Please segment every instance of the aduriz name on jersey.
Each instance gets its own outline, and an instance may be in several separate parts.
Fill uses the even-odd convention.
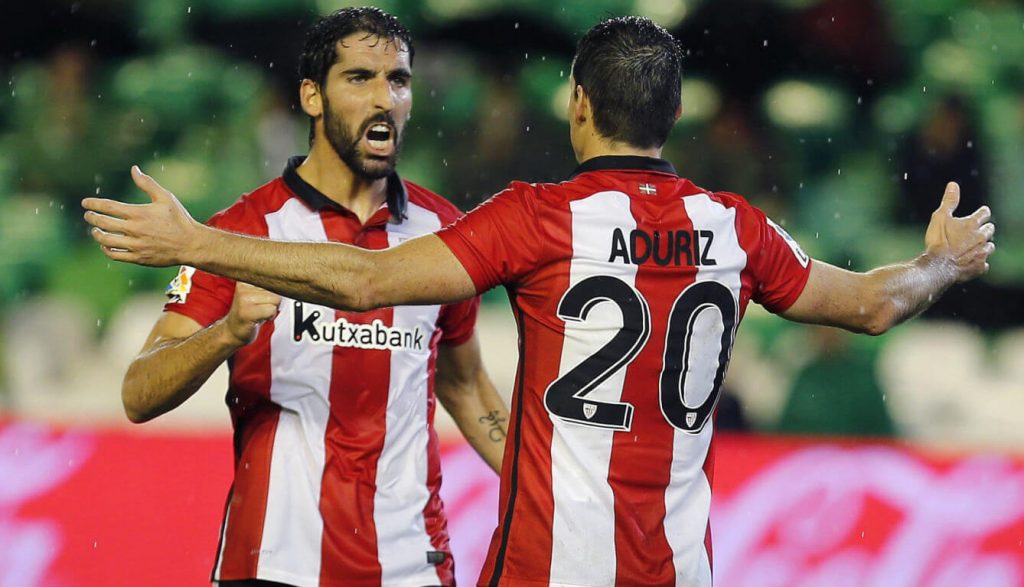
[[[388,326],[378,319],[369,324],[352,323],[343,318],[332,321],[319,321],[321,311],[315,309],[306,315],[303,302],[295,301],[293,308],[293,340],[298,343],[305,339],[317,344],[366,349],[423,351],[424,347],[424,334],[419,327],[410,329]]]
[[[713,232],[709,230],[675,231],[656,231],[652,233],[639,229],[632,229],[627,236],[621,228],[615,228],[611,237],[611,251],[608,261],[639,265],[652,261],[659,266],[677,265],[700,266],[717,266],[717,261],[709,255],[714,238]]]

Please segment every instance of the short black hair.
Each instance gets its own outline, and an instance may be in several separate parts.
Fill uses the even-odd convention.
[[[322,88],[326,81],[328,71],[338,60],[337,46],[340,41],[353,33],[360,32],[392,42],[400,42],[408,52],[410,66],[414,56],[414,48],[410,32],[396,17],[375,7],[346,7],[319,18],[308,30],[299,63],[299,80],[309,79]],[[313,123],[311,119],[310,142],[313,136]]]
[[[675,114],[680,104],[682,72],[682,50],[679,43],[667,30],[644,17],[628,16],[606,19],[588,31],[578,43],[572,69],[575,82],[585,90],[592,104],[596,129],[604,137],[640,148],[659,147],[664,144],[675,121]]]

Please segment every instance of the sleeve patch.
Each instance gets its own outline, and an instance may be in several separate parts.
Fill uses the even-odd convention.
[[[168,285],[164,292],[170,303],[182,304],[186,302],[188,295],[192,288],[193,281],[192,277],[195,272],[195,268],[187,266],[182,266],[176,276]]]
[[[803,268],[807,268],[809,261],[809,257],[802,249],[789,233],[769,218],[765,218],[772,228],[782,237],[793,253]]]

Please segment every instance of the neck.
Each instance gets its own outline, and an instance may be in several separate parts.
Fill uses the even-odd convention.
[[[580,164],[590,159],[601,156],[639,156],[655,158],[661,158],[662,147],[640,148],[625,143],[609,141],[602,138],[595,138],[594,140],[586,142],[577,152],[577,159]]]
[[[385,202],[387,185],[386,178],[368,180],[357,175],[353,171],[338,155],[334,149],[325,140],[318,138],[314,143],[306,159],[296,170],[300,177],[328,198],[356,214],[364,224]]]

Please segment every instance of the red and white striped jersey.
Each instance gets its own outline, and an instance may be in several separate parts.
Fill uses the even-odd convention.
[[[586,161],[569,181],[558,184],[515,183],[439,234],[468,271],[480,292],[502,283],[508,290],[519,327],[520,360],[502,476],[499,523],[480,580],[480,585],[660,585],[711,586],[712,560],[709,519],[713,465],[714,414],[737,327],[750,298],[776,312],[789,308],[802,291],[809,271],[809,259],[783,230],[737,194],[708,192],[677,176],[669,162],[642,157],[600,157]]]
[[[438,493],[441,481],[438,440],[433,427],[435,403],[433,384],[438,343],[458,345],[472,337],[479,299],[448,306],[407,306],[354,314],[284,298],[275,319],[262,324],[255,342],[237,351],[230,360],[230,386],[226,397],[234,425],[235,479],[228,499],[213,580],[263,579],[297,586],[452,585],[454,581],[446,520]],[[461,215],[454,206],[426,189],[392,176],[389,200],[406,205],[402,222],[389,221],[391,209],[385,205],[364,224],[302,180],[294,169],[303,159],[293,158],[281,177],[257,189],[211,219],[213,227],[286,241],[335,241],[378,250],[439,229]],[[233,298],[234,281],[184,267],[167,291],[171,299],[165,310],[187,315],[206,327],[227,314]]]

